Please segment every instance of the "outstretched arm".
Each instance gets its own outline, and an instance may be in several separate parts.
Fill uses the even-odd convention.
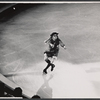
[[[64,43],[59,39],[60,46],[64,48],[65,50],[66,48],[66,47]]]
[[[48,39],[44,41],[45,45],[47,42],[49,44],[51,48],[54,48],[54,43],[53,45],[50,41],[51,38]]]
[[[50,38],[46,40],[45,39],[44,43],[49,43],[50,42]]]

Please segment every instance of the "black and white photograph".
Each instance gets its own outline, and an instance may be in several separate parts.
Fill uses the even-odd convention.
[[[10,3],[0,2],[0,98],[11,98],[32,99],[34,98],[43,99],[72,98],[100,98],[100,3],[94,2],[30,2],[14,2]]]

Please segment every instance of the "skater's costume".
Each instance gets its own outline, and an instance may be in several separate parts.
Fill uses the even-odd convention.
[[[46,53],[48,57],[56,56],[57,58],[59,51],[59,43],[60,45],[60,46],[64,47],[65,45],[58,37],[54,42],[53,39],[50,37],[49,39],[44,42],[49,44],[48,50],[47,50],[43,53]],[[53,43],[54,47],[51,46]]]

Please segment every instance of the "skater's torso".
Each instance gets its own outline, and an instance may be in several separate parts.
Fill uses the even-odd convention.
[[[56,39],[55,42],[52,38],[49,42],[49,47],[52,51],[52,49],[56,49],[59,48],[59,39]],[[50,43],[53,44],[53,48],[50,44]]]
[[[51,52],[54,52],[59,51],[59,43],[62,47],[65,46],[62,41],[58,38],[55,40],[54,40],[51,38],[50,38],[45,42],[49,44],[48,50]],[[53,46],[52,47],[52,45],[53,45]]]

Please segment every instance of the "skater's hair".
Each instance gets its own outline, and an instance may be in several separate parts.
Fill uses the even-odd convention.
[[[57,35],[57,38],[59,33],[58,32],[54,32],[50,34],[50,35],[52,39],[53,35]]]

